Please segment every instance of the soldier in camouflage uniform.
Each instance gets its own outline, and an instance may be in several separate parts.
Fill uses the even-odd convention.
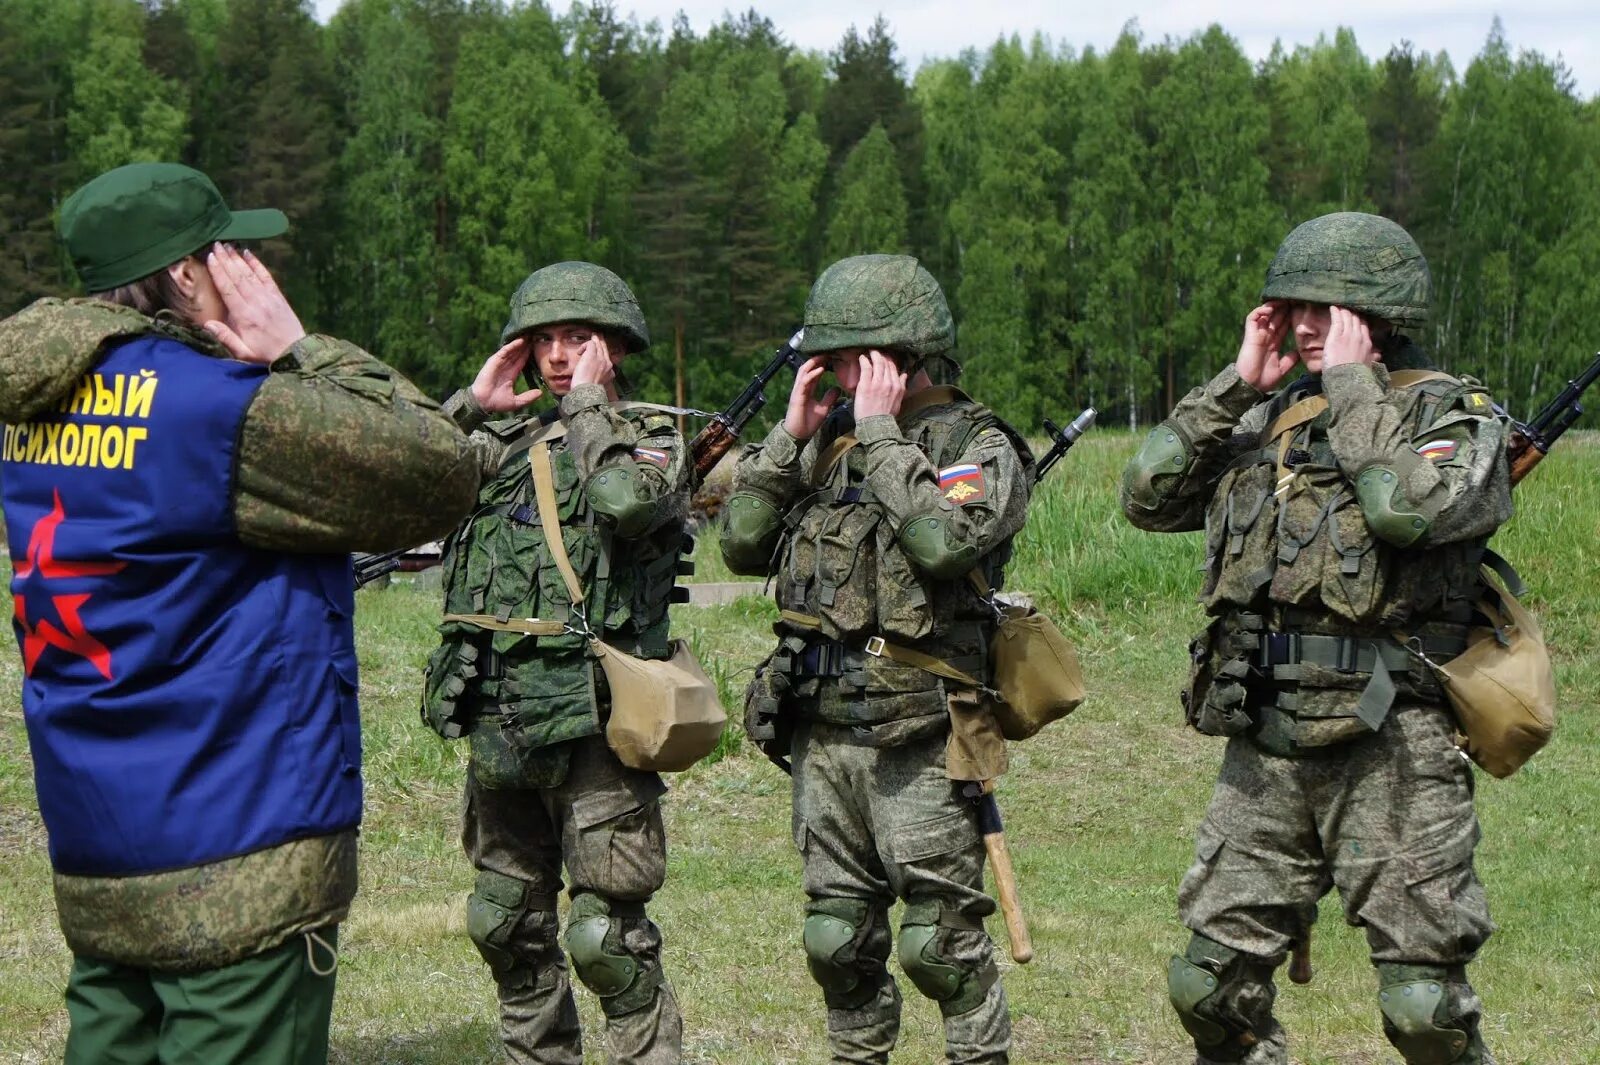
[[[1318,899],[1336,885],[1349,923],[1366,929],[1385,1033],[1409,1063],[1490,1063],[1478,1029],[1481,1007],[1464,970],[1493,929],[1472,859],[1478,837],[1471,766],[1454,742],[1455,724],[1431,666],[1463,650],[1486,542],[1511,513],[1505,424],[1478,383],[1436,372],[1403,330],[1425,322],[1430,278],[1421,252],[1403,228],[1377,216],[1343,212],[1308,221],[1289,234],[1269,269],[1262,304],[1249,314],[1238,360],[1191,394],[1151,433],[1123,476],[1122,503],[1131,522],[1150,531],[1206,530],[1206,580],[1200,599],[1214,620],[1193,645],[1193,675],[1185,700],[1189,722],[1204,734],[1230,736],[1215,796],[1198,833],[1197,857],[1179,889],[1180,914],[1194,937],[1170,966],[1170,996],[1203,1062],[1287,1063],[1284,1033],[1273,1016],[1273,971],[1309,932]],[[1297,364],[1308,372],[1284,388],[1279,384]],[[1278,353],[1291,330],[1295,349]]]
[[[653,406],[618,402],[621,358],[649,346],[645,321],[633,294],[615,274],[595,264],[565,261],[534,272],[514,293],[501,347],[470,386],[445,404],[477,446],[485,480],[476,510],[448,541],[444,560],[445,620],[429,666],[423,716],[444,737],[470,735],[472,752],[466,786],[463,845],[478,874],[467,913],[467,930],[495,975],[508,1060],[546,1065],[580,1065],[581,1034],[558,929],[556,906],[565,861],[572,903],[564,944],[578,978],[600,997],[611,1060],[632,1065],[668,1065],[681,1059],[681,1016],[660,960],[661,936],[644,907],[664,882],[666,849],[659,799],[666,789],[659,775],[625,768],[608,746],[603,731],[609,705],[605,682],[581,629],[589,625],[609,643],[646,659],[668,658],[668,607],[686,537],[688,456],[670,415]],[[542,527],[532,481],[537,442],[549,444],[563,540],[587,597],[575,611]],[[489,421],[536,400],[542,390],[516,391],[515,381],[524,368],[561,402],[543,415]]]
[[[1028,505],[1032,458],[1023,442],[998,417],[952,387],[932,385],[924,365],[949,358],[956,338],[949,311],[937,282],[911,257],[874,255],[841,260],[821,275],[807,302],[801,351],[811,356],[798,373],[785,418],[761,444],[747,448],[737,468],[721,549],[733,571],[776,578],[780,643],[751,686],[746,724],[773,752],[793,757],[793,834],[803,858],[806,913],[802,940],[810,971],[823,990],[832,1056],[838,1062],[883,1064],[898,1040],[900,992],[886,968],[892,940],[887,911],[897,897],[907,902],[897,941],[901,966],[918,990],[937,1001],[943,1014],[950,1062],[993,1063],[1008,1061],[1011,1025],[991,941],[982,924],[996,906],[982,889],[983,850],[974,807],[945,772],[952,713],[974,713],[970,696],[914,663],[919,652],[985,680],[994,612],[969,579],[975,571],[996,589]],[[814,385],[830,369],[840,387],[813,399]],[[855,402],[836,405],[841,390]]]
[[[381,362],[344,340],[307,334],[262,263],[220,241],[273,238],[288,226],[277,210],[231,212],[205,175],[173,163],[123,166],[91,181],[62,205],[61,233],[91,299],[43,299],[0,323],[0,418],[5,424],[3,487],[13,570],[14,622],[27,678],[22,694],[41,812],[48,831],[59,922],[74,959],[67,987],[68,1063],[262,1062],[309,1065],[326,1061],[338,930],[357,888],[356,840],[361,811],[360,744],[350,551],[394,549],[443,534],[470,508],[479,479],[468,442],[434,403]]]

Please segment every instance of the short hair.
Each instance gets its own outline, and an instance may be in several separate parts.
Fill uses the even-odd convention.
[[[164,309],[186,319],[199,310],[181,290],[172,276],[167,266],[150,274],[113,289],[90,293],[91,297],[133,309],[149,317],[153,317]],[[200,260],[210,249],[209,245],[185,257]]]

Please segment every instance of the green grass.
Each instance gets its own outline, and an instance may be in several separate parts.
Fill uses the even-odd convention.
[[[1221,744],[1184,730],[1174,694],[1183,674],[1186,636],[1200,627],[1197,537],[1142,535],[1119,518],[1113,489],[1133,438],[1097,432],[1067,459],[1042,491],[1008,583],[1036,594],[1078,644],[1092,696],[1072,718],[1013,748],[1013,770],[999,790],[1038,957],[1029,967],[1005,966],[1019,1063],[1184,1062],[1186,1043],[1165,1002],[1165,960],[1186,938],[1174,917],[1174,896],[1221,754]],[[1600,631],[1600,435],[1572,435],[1518,494],[1519,514],[1497,543],[1527,577],[1556,656],[1564,713],[1554,743],[1510,782],[1480,777],[1479,810],[1486,833],[1477,860],[1499,928],[1471,973],[1486,1003],[1486,1031],[1502,1063],[1600,1062],[1600,789],[1593,752],[1600,746],[1600,660],[1591,652]],[[463,901],[473,878],[456,841],[465,747],[439,741],[417,721],[418,672],[432,641],[436,595],[402,585],[362,592],[358,620],[365,707],[367,798],[361,892],[346,930],[334,1035],[336,1061],[434,1063],[493,1060],[496,1040],[493,984],[463,932]],[[652,910],[666,931],[666,960],[686,1013],[687,1060],[699,1063],[825,1063],[822,1006],[799,953],[799,863],[788,840],[787,780],[734,732],[717,760],[675,777],[667,804],[672,870]],[[59,1001],[69,959],[57,935],[17,696],[21,671],[13,654],[0,658],[0,1017],[0,1061],[58,1061],[66,1025]],[[1284,984],[1279,1001],[1297,1062],[1325,1065],[1399,1060],[1382,1036],[1364,941],[1328,899],[1317,931],[1315,983],[1305,989]],[[750,598],[722,608],[677,608],[676,630],[693,641],[735,712],[750,667],[768,650],[771,604]],[[937,1009],[910,992],[898,1062],[943,1060]],[[602,1060],[592,996],[580,992],[592,1060]]]

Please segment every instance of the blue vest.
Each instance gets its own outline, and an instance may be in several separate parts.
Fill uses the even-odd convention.
[[[232,499],[236,452],[245,412],[268,373],[261,367],[204,356],[173,340],[148,335],[114,347],[55,410],[32,423],[5,426],[0,471],[13,572],[14,625],[24,664],[23,706],[52,865],[69,875],[136,875],[188,867],[357,826],[361,813],[360,747],[349,556],[297,555],[248,548],[236,536]]]

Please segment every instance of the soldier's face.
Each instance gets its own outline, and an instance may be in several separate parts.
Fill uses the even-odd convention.
[[[538,371],[550,393],[558,397],[565,396],[572,388],[572,375],[583,347],[589,340],[602,335],[600,331],[587,323],[571,322],[541,327],[526,334]],[[613,343],[610,347],[613,364],[620,362],[624,352],[621,345]]]
[[[833,376],[841,392],[846,396],[853,396],[860,379],[860,357],[865,354],[867,349],[858,347],[833,350],[825,354],[828,370]]]
[[[1307,372],[1320,373],[1323,362],[1323,350],[1331,323],[1329,305],[1292,300],[1288,305],[1296,349]]]

